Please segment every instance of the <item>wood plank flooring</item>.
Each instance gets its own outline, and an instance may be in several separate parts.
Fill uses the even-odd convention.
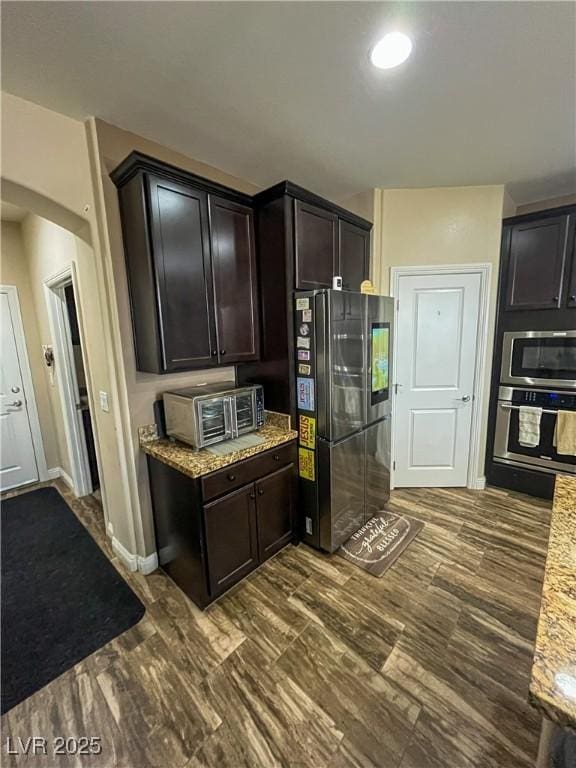
[[[145,768],[263,768],[305,766],[336,768],[528,768],[534,764],[541,720],[526,701],[546,551],[550,503],[499,490],[421,489],[394,491],[389,509],[423,520],[426,527],[381,580],[336,556],[326,557],[304,546],[287,548],[203,613],[198,610],[160,570],[148,577],[127,573],[115,558],[105,535],[99,503],[90,497],[78,501],[60,484],[60,491],[146,605],[144,620],[9,712],[3,719],[3,765]],[[49,755],[54,736],[100,736],[103,754],[85,757]],[[42,736],[48,739],[49,756],[29,757],[6,755],[6,738]]]

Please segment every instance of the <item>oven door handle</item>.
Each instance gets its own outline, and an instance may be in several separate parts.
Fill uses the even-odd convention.
[[[521,406],[514,405],[506,403],[499,402],[499,406],[505,409],[510,410],[520,410]],[[557,415],[558,410],[542,409],[542,413]],[[529,407],[538,407],[536,406],[526,406]]]

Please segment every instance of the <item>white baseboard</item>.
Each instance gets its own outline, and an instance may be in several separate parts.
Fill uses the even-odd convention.
[[[130,552],[113,536],[111,538],[112,548],[115,553],[128,569],[132,572],[138,571],[146,575],[150,574],[158,568],[158,557],[156,552],[146,557],[136,555]]]
[[[46,480],[54,480],[61,477],[68,487],[74,490],[74,485],[72,480],[70,476],[60,467],[55,467],[47,469],[46,474]]]
[[[112,549],[128,569],[129,571],[134,572],[138,570],[138,559],[137,555],[131,553],[113,536],[111,541],[112,545]]]
[[[138,556],[138,570],[145,575],[147,575],[151,573],[157,569],[159,565],[157,552],[154,553],[146,557]]]
[[[480,490],[484,490],[486,486],[486,476],[481,476],[483,477],[478,477],[474,480],[467,486],[471,489]]]

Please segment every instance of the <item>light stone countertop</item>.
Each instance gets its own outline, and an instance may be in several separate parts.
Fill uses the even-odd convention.
[[[530,687],[530,699],[532,704],[539,709],[551,720],[559,725],[576,729],[576,477],[558,475],[556,481],[548,550]]]

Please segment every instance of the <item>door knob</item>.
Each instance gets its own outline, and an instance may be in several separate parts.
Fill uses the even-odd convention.
[[[8,407],[21,407],[22,405],[22,400],[17,400],[9,404],[8,402],[6,405]]]
[[[464,396],[460,399],[464,402],[469,402],[471,398],[469,395],[465,395],[467,396]]]

